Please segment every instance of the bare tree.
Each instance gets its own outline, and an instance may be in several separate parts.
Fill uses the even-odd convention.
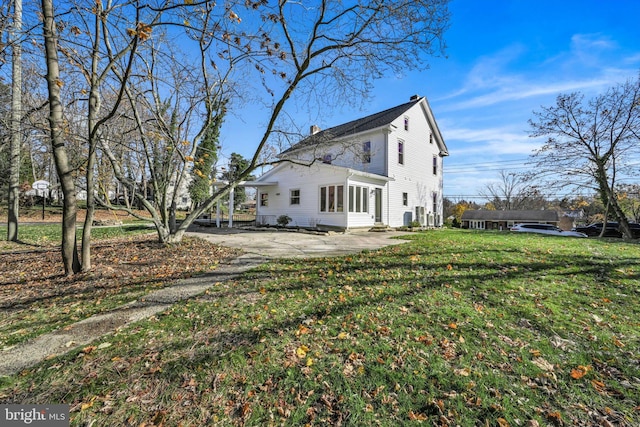
[[[487,184],[487,186],[479,192],[480,196],[487,198],[497,210],[507,210],[538,209],[544,207],[545,203],[544,197],[541,195],[536,186],[532,185],[531,177],[521,173],[507,172],[503,170],[499,174],[500,180]]]
[[[91,268],[90,246],[93,216],[95,208],[96,172],[96,150],[105,125],[116,115],[124,94],[139,45],[150,38],[152,28],[158,21],[166,5],[161,3],[157,9],[145,3],[132,2],[123,4],[104,3],[72,5],[64,19],[56,18],[53,0],[42,0],[44,30],[43,34],[45,47],[49,96],[51,136],[53,154],[63,193],[63,259],[66,275]],[[80,262],[75,243],[75,230],[77,214],[75,182],[73,178],[74,169],[70,163],[64,134],[69,134],[67,123],[64,119],[64,106],[84,102],[84,132],[85,148],[82,168],[85,172],[84,183],[86,190],[87,211],[82,234],[82,258]],[[63,105],[62,89],[66,84],[79,90],[77,96],[72,90],[69,102]],[[102,98],[105,91],[113,94],[111,105],[104,107]],[[64,60],[62,69],[59,54]]]
[[[443,33],[448,25],[447,2],[438,0],[402,1],[388,3],[374,2],[348,3],[328,0],[319,2],[305,3],[281,1],[275,6],[264,2],[243,2],[227,8],[226,15],[237,23],[248,22],[246,26],[227,26],[222,33],[222,39],[227,42],[222,49],[218,46],[218,56],[225,59],[232,67],[246,71],[248,61],[270,100],[270,115],[248,166],[224,187],[216,192],[184,221],[176,231],[174,239],[178,240],[193,220],[261,166],[262,153],[274,135],[280,135],[278,124],[286,114],[286,105],[290,99],[304,99],[308,102],[317,101],[317,105],[354,99],[363,99],[370,88],[372,81],[388,72],[400,73],[419,67],[428,56],[440,51]]]
[[[640,125],[640,78],[611,88],[605,93],[585,102],[582,94],[558,95],[555,106],[545,107],[534,113],[535,119],[530,120],[531,136],[537,137],[544,136],[548,138],[545,144],[533,155],[532,159],[540,174],[548,174],[547,182],[551,186],[574,186],[590,188],[598,192],[604,206],[619,220],[621,228],[625,237],[631,237],[627,219],[618,201],[616,177],[619,172],[629,166],[633,150],[637,150]]]
[[[155,2],[97,3],[89,8],[80,3],[56,15],[53,0],[42,0],[43,29],[49,100],[50,135],[56,167],[64,196],[63,219],[63,259],[67,275],[90,267],[91,219],[95,201],[98,152],[102,152],[111,162],[116,177],[154,217],[161,241],[178,242],[193,220],[230,192],[263,163],[263,152],[279,129],[290,99],[327,105],[365,98],[373,80],[390,72],[401,73],[424,66],[424,60],[441,50],[443,32],[448,25],[447,0],[403,0],[391,2],[358,2],[346,4],[337,0],[306,2],[229,1],[221,5],[208,1],[177,3],[159,0]],[[122,117],[123,100],[127,98],[137,134],[135,147],[162,142],[173,148],[172,164],[182,172],[193,159],[197,143],[217,113],[215,107],[230,95],[237,101],[248,94],[258,102],[260,89],[265,96],[262,103],[270,113],[247,167],[224,186],[220,187],[179,225],[174,228],[148,199],[135,183],[135,178],[125,171],[122,160],[111,147],[109,122]],[[203,83],[192,107],[193,117],[200,115],[201,123],[188,132],[184,128],[184,105],[171,103],[147,90],[137,92],[131,83],[143,60],[153,61],[152,48],[143,55],[141,47],[159,39],[160,28],[170,28],[172,37],[182,28],[189,37],[180,39],[197,43],[199,57],[190,73],[198,71]],[[77,212],[74,173],[65,144],[69,131],[64,109],[72,103],[85,104],[84,160],[80,168],[85,171],[84,184],[86,189],[88,212],[84,225],[81,263],[75,245],[75,225]],[[161,157],[150,159],[144,150],[133,152],[144,157],[145,166],[136,167],[146,174],[149,166]],[[142,74],[136,75],[136,85],[146,78],[162,78],[166,76]],[[164,197],[166,187],[159,187],[155,197]],[[79,89],[75,97],[69,95],[67,87]],[[151,182],[160,185],[163,180],[153,176]],[[110,104],[104,105],[105,94],[109,94]],[[163,112],[159,107],[164,104],[172,107]],[[230,101],[227,108],[237,105]]]
[[[136,197],[152,215],[162,241],[177,243],[194,220],[251,175],[254,170],[266,164],[264,150],[272,146],[273,139],[288,134],[280,127],[287,116],[286,106],[290,100],[319,100],[318,105],[364,99],[373,79],[391,71],[398,73],[419,67],[428,56],[439,52],[442,34],[448,23],[446,1],[425,0],[421,1],[401,1],[385,4],[365,2],[346,5],[340,1],[305,3],[282,1],[276,4],[261,1],[251,2],[228,2],[222,7],[210,3],[202,4],[198,16],[183,9],[187,33],[198,45],[202,95],[198,104],[172,104],[171,111],[179,111],[185,124],[192,114],[202,114],[202,125],[192,132],[190,138],[176,135],[167,110],[159,108],[166,104],[153,86],[163,78],[156,62],[149,62],[145,76],[150,78],[148,87],[139,82],[128,89],[137,106],[147,105],[134,110],[140,131],[140,140],[152,175],[152,182],[160,182],[154,154],[146,148],[154,145],[148,137],[149,130],[156,126],[155,135],[162,135],[161,142],[168,145],[174,155],[163,164],[173,164],[174,170],[183,171],[185,163],[192,161],[198,141],[217,114],[213,106],[222,104],[231,110],[243,95],[250,94],[252,102],[260,102],[257,94],[261,89],[266,95],[265,107],[270,113],[252,157],[243,170],[239,171],[223,186],[217,187],[210,197],[200,203],[175,229],[165,225],[164,208],[158,209],[138,192]],[[174,103],[183,95],[165,88],[162,93],[170,93]],[[114,167],[120,180],[126,178],[114,158]],[[153,120],[146,120],[144,111],[153,113]],[[158,57],[154,55],[144,56],[150,61]],[[252,82],[258,82],[259,86],[250,90]],[[236,94],[227,104],[225,98]],[[159,188],[158,196],[162,197],[163,188]],[[174,87],[177,91],[181,85],[175,83]]]
[[[53,4],[52,0],[42,0],[43,26],[43,32],[47,70],[46,78],[48,86],[50,138],[57,171],[64,197],[62,225],[62,256],[65,273],[70,274],[80,270],[80,264],[76,244],[76,227],[77,209],[75,183],[72,170],[65,147],[64,128],[64,120],[61,96],[60,64],[58,54],[57,34]]]

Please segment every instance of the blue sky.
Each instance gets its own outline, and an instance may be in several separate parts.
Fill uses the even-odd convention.
[[[578,91],[591,97],[618,83],[637,78],[640,71],[640,0],[557,0],[553,1],[495,0],[453,0],[450,5],[451,27],[445,35],[447,58],[432,58],[428,69],[376,81],[370,102],[360,111],[339,111],[333,116],[323,116],[321,127],[329,127],[406,102],[412,94],[427,96],[451,155],[445,159],[445,197],[472,199],[490,182],[497,181],[500,170],[509,172],[525,169],[528,156],[542,141],[528,137],[528,122],[534,110],[554,104],[557,94]],[[249,158],[256,144],[230,146],[230,139],[237,141],[238,133],[242,132],[241,140],[253,140],[245,122],[229,116],[223,130],[223,143],[229,151],[236,151]],[[316,120],[299,124],[303,130]],[[300,115],[299,121],[313,120]]]

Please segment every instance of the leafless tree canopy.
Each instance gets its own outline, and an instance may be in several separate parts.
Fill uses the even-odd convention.
[[[531,177],[526,174],[502,171],[499,173],[499,180],[488,184],[484,189],[480,191],[480,196],[486,197],[496,210],[522,210],[539,209],[544,208],[547,203],[544,197],[540,192],[537,186],[533,184]]]
[[[426,68],[429,57],[442,53],[444,32],[449,24],[448,0],[344,1],[337,0],[293,1],[248,0],[175,2],[170,0],[94,2],[41,0],[40,4],[30,3],[25,18],[25,38],[31,47],[24,53],[35,67],[29,76],[44,76],[33,93],[45,92],[50,120],[34,133],[47,138],[65,201],[63,259],[68,273],[90,268],[90,222],[95,204],[108,204],[109,193],[125,193],[128,202],[139,201],[152,215],[161,241],[179,241],[190,223],[259,167],[272,161],[272,144],[283,135],[295,143],[288,108],[294,110],[302,105],[318,111],[348,104],[361,105],[376,78]],[[178,228],[169,221],[176,209],[169,190],[191,173],[197,145],[211,122],[219,115],[216,106],[225,105],[225,114],[234,115],[234,109],[246,103],[262,106],[267,115],[259,122],[246,121],[261,130],[247,167],[223,188],[219,187]],[[76,187],[86,192],[88,212],[84,226],[81,263],[75,253]],[[0,33],[9,16],[0,9]]]
[[[632,172],[633,165],[638,159],[640,128],[640,78],[611,88],[603,94],[586,101],[581,93],[558,95],[555,106],[545,107],[534,113],[534,119],[530,120],[531,136],[538,137],[542,136],[547,137],[547,142],[533,155],[533,161],[539,174],[549,186],[569,186],[590,188],[598,192],[605,206],[610,207],[613,214],[628,231],[626,216],[618,202],[618,188],[616,180],[620,174]]]

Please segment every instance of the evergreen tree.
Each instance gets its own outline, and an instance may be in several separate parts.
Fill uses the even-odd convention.
[[[238,178],[249,166],[250,162],[241,155],[233,152],[230,157],[228,170],[223,173],[223,180],[232,181]],[[246,201],[246,193],[244,187],[236,187],[234,194],[234,206],[237,207]],[[246,178],[247,180],[254,179],[255,176],[251,175]]]
[[[193,202],[196,206],[209,197],[210,195],[211,184],[215,179],[216,170],[215,165],[218,159],[217,152],[219,135],[224,116],[225,108],[218,108],[219,113],[215,116],[211,122],[197,148],[194,161],[192,181],[189,187],[190,196]]]

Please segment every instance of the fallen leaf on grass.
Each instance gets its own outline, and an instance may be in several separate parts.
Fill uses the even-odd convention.
[[[410,410],[408,416],[410,420],[418,421],[422,421],[427,420],[427,416],[423,414],[419,413],[416,413]]]
[[[563,424],[562,417],[561,413],[557,411],[551,411],[553,412],[548,412],[546,415],[547,419],[553,423],[555,425],[561,425]]]
[[[299,325],[297,332],[296,330],[296,335],[298,336],[311,333],[311,329],[303,325]]]
[[[618,338],[614,336],[613,338],[613,342],[616,347],[621,348],[625,347],[625,344],[618,339]]]
[[[89,354],[97,348],[96,346],[87,346],[82,349],[82,352],[85,354]]]
[[[554,365],[547,361],[543,358],[541,357],[537,357],[532,360],[532,363],[544,371],[546,371],[550,372],[554,370]]]
[[[92,407],[96,398],[96,396],[93,396],[89,402],[82,403],[80,410],[83,411],[84,411]]]
[[[593,379],[595,380],[591,380],[591,383],[594,388],[598,393],[602,394],[606,394],[606,386],[604,382],[597,380]]]
[[[309,350],[309,348],[305,345],[300,345],[296,350],[296,355],[300,358],[304,358]]]
[[[575,379],[579,379],[583,377],[591,370],[591,366],[585,366],[579,365],[578,367],[571,370],[570,376]]]
[[[469,368],[464,368],[462,369],[454,369],[454,373],[459,376],[463,376],[466,377],[470,375],[471,371]]]

